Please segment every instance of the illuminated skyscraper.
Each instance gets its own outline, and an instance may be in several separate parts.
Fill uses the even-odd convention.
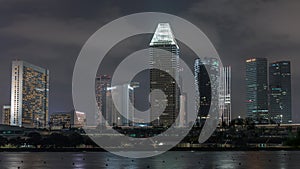
[[[96,99],[98,106],[99,111],[95,118],[96,120],[97,118],[96,123],[99,124],[99,123],[104,125],[105,123],[106,122],[102,122],[99,115],[100,115],[101,113],[105,120],[107,118],[106,109],[106,100],[107,90],[110,86],[111,88],[111,77],[107,75],[98,75],[96,78]]]
[[[31,64],[24,61],[17,60],[12,62],[11,100],[11,110],[10,125],[27,127],[32,128],[42,128],[46,127],[48,120],[48,109],[49,87],[49,71],[40,67]]]
[[[265,58],[254,58],[246,60],[246,94],[247,112],[247,116],[256,119],[267,119],[268,117],[268,87],[267,72],[268,68],[267,63],[267,59]]]
[[[180,93],[177,83],[179,79],[179,48],[176,41],[171,29],[169,23],[159,23],[154,34],[149,46],[150,48],[150,90],[152,91],[155,89],[162,90],[166,96],[167,103],[166,108],[162,114],[158,117],[158,113],[153,111],[162,107],[162,102],[153,100],[150,116],[152,120],[152,125],[156,126],[161,125],[166,126],[170,126],[175,122],[179,112],[179,99]]]
[[[281,61],[277,62],[274,62],[269,64],[269,97],[270,101],[269,110],[270,119],[276,122],[277,123],[291,123],[292,121],[291,97],[291,74],[290,61]]]
[[[107,87],[106,91],[105,106],[105,111],[103,115],[104,117],[105,115],[106,124],[107,126],[111,126],[122,125],[120,120],[121,118],[121,116],[117,110],[114,104],[112,96],[112,92],[110,92],[114,89],[111,87]]]
[[[222,84],[220,92],[220,99],[222,99],[220,102],[220,108],[221,112],[219,113],[223,114],[220,116],[221,118],[222,123],[229,124],[231,120],[231,67],[229,66],[225,66],[221,71],[222,77],[221,75],[222,79],[221,80]]]
[[[134,106],[133,108],[134,102],[134,87],[130,84],[124,84],[122,85],[118,85],[110,87],[107,87],[106,98],[106,119],[109,125],[112,126],[114,125],[129,126],[133,125],[132,121],[128,120],[134,118]],[[116,96],[114,101],[112,98],[112,92],[114,92],[115,96]],[[114,106],[119,105],[120,107],[119,106],[121,112],[120,113],[116,107]]]
[[[196,99],[196,110],[198,113],[197,121],[198,125],[202,126],[206,120],[206,119],[210,117],[208,116],[211,105],[212,95],[219,96],[219,85],[220,75],[219,61],[215,58],[204,58],[203,61],[199,59],[195,60],[194,68],[195,74],[195,81],[196,91],[199,96],[199,100],[197,96]],[[207,69],[209,69],[210,75],[208,73]],[[214,84],[214,86],[211,85]]]

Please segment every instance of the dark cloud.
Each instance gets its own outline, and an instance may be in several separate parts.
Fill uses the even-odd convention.
[[[251,57],[267,57],[270,61],[281,60],[292,60],[293,113],[295,118],[300,119],[296,109],[296,105],[300,99],[300,94],[295,88],[300,85],[299,63],[300,23],[298,18],[300,14],[300,2],[296,0],[283,1],[279,0],[224,0],[178,1],[174,0],[160,1],[105,1],[93,0],[88,2],[81,0],[68,0],[64,1],[56,0],[47,1],[33,0],[20,1],[16,0],[0,0],[0,105],[8,103],[10,98],[10,66],[12,59],[18,58],[50,69],[51,75],[51,90],[50,105],[51,111],[72,109],[71,84],[73,67],[81,47],[89,37],[99,28],[110,21],[124,15],[138,12],[151,11],[166,12],[180,16],[190,21],[199,27],[211,40],[218,50],[224,65],[231,65],[233,70],[233,110],[234,116],[243,115],[245,110],[243,98],[245,98],[244,70],[245,60]],[[124,49],[117,49],[116,54],[108,57],[113,58],[123,52],[128,53],[138,47],[134,45],[130,46],[125,44],[121,45]],[[111,64],[118,64],[112,58]]]

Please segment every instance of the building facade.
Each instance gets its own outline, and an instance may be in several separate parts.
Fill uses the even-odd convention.
[[[134,87],[130,84],[125,84],[121,85],[118,85],[110,87],[107,88],[106,97],[106,110],[105,114],[106,114],[107,125],[112,126],[116,126],[114,125],[121,126],[130,126],[134,125],[132,121],[129,119],[134,119]],[[119,110],[117,109],[116,105],[120,105]],[[113,93],[115,96],[115,100],[113,100]]]
[[[86,122],[86,113],[78,111],[72,111],[72,112],[74,116],[74,127],[79,128],[85,127],[87,125]]]
[[[74,124],[74,114],[71,112],[55,112],[50,115],[49,122],[50,122],[49,125],[51,129],[56,129],[71,128]]]
[[[153,126],[170,126],[177,121],[176,120],[179,113],[179,109],[180,95],[179,87],[177,83],[179,79],[179,48],[176,41],[171,29],[169,23],[159,23],[156,29],[152,39],[149,45],[150,49],[150,92],[156,89],[161,90],[165,93],[167,105],[163,113],[160,115],[156,112],[157,108],[162,107],[162,102],[159,101],[151,103],[150,117]]]
[[[213,103],[211,102],[212,98],[212,95],[220,97],[219,96],[218,90],[219,91],[220,74],[220,68],[218,59],[214,58],[204,58],[203,60],[199,59],[196,59],[194,64],[195,84],[197,94],[196,101],[196,110],[194,111],[198,112],[197,123],[197,125],[202,126],[205,122],[208,117],[211,106],[216,109],[215,104],[217,103]],[[218,110],[219,109],[219,105],[217,105]]]
[[[31,128],[45,128],[47,124],[48,120],[48,111],[49,89],[49,72],[48,70],[23,61],[15,60],[12,64],[12,70],[11,93],[11,110],[10,125],[26,127]]]
[[[104,119],[108,118],[106,111],[107,99],[106,101],[107,90],[110,86],[111,88],[111,77],[108,75],[98,75],[96,78],[96,99],[98,107],[98,111],[99,111],[95,118],[96,119],[97,126],[98,124],[105,125],[105,121],[101,121],[103,120],[100,118],[101,113]]]
[[[247,117],[249,117],[258,120],[268,119],[268,68],[267,59],[265,58],[254,58],[246,60],[246,99],[247,113]]]
[[[86,126],[86,115],[84,112],[74,111],[76,110],[72,110],[69,112],[55,112],[50,115],[49,122],[51,129],[61,129],[74,127],[77,128],[81,128]]]
[[[10,121],[11,111],[11,106],[9,105],[4,105],[2,111],[2,120],[1,124],[8,125],[10,125]]]
[[[291,92],[291,68],[290,61],[277,61],[279,62],[274,62],[269,64],[269,113],[270,119],[277,123],[292,123],[292,113]]]
[[[186,127],[188,126],[187,121],[187,106],[186,108],[187,102],[186,93],[182,93],[180,96],[180,104],[179,119],[178,127]]]
[[[231,68],[230,66],[226,66],[221,69],[221,78],[222,84],[220,92],[220,96],[221,102],[220,100],[221,119],[221,123],[224,124],[229,125],[232,116],[231,115]]]

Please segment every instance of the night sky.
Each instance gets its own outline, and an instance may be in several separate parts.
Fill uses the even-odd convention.
[[[252,57],[266,57],[269,61],[290,60],[292,68],[292,94],[293,116],[295,121],[300,122],[300,115],[297,109],[297,104],[300,99],[300,92],[296,89],[300,84],[300,33],[300,1],[294,0],[200,0],[185,1],[181,0],[156,0],[146,1],[138,0],[134,1],[128,0],[108,1],[92,0],[88,1],[80,0],[0,0],[0,106],[10,103],[10,93],[11,61],[15,59],[21,59],[50,70],[50,112],[61,111],[69,111],[73,108],[71,88],[73,68],[77,57],[84,43],[94,32],[107,23],[122,16],[138,12],[163,12],[173,14],[185,18],[197,26],[205,33],[215,46],[221,58],[224,65],[231,65],[233,73],[232,100],[233,116],[245,116],[245,60]],[[125,48],[116,48],[114,52],[121,54],[133,52],[137,47],[134,43],[119,44]],[[113,65],[116,57],[110,54]],[[150,40],[146,38],[144,42]]]

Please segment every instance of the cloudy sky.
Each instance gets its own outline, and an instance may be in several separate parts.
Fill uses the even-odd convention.
[[[300,1],[294,0],[196,0],[187,1],[171,0],[153,0],[149,1],[135,0],[106,1],[94,0],[87,1],[81,0],[0,0],[0,105],[8,104],[10,99],[10,84],[11,60],[20,59],[50,69],[50,112],[59,111],[67,111],[73,108],[71,88],[72,74],[75,62],[83,44],[94,32],[107,23],[119,17],[138,12],[163,12],[176,15],[188,20],[197,26],[205,33],[215,46],[221,58],[224,65],[231,65],[233,73],[233,116],[245,115],[245,86],[244,73],[245,59],[253,57],[266,57],[269,61],[288,60],[292,61],[292,82],[293,116],[300,123],[300,116],[296,106],[300,99],[300,93],[295,86],[300,86],[300,68],[296,65],[300,65],[300,21]],[[123,44],[124,48],[117,48],[117,53],[129,53],[138,47],[130,44]],[[131,41],[140,39],[134,37]]]

